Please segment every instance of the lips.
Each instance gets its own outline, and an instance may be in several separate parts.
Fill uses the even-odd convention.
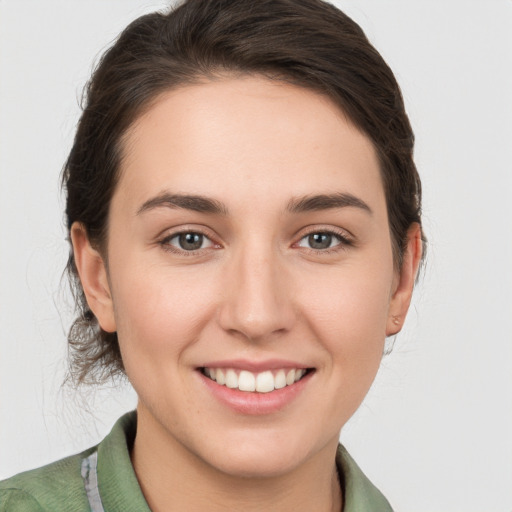
[[[290,386],[299,381],[313,369],[302,368],[298,367],[294,368],[279,368],[267,369],[259,372],[233,367],[221,367],[207,366],[200,368],[203,374],[220,385],[228,388],[251,393],[268,393]]]
[[[255,360],[239,359],[228,359],[205,362],[196,369],[202,383],[211,395],[222,405],[226,406],[237,414],[248,415],[262,415],[273,414],[290,406],[305,392],[316,372],[316,368],[308,366],[302,362],[280,359]]]

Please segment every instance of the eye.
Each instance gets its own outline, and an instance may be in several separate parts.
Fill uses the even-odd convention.
[[[175,249],[188,252],[213,247],[213,242],[204,234],[196,232],[183,232],[175,234],[164,239],[161,243],[166,246],[170,246]]]
[[[350,242],[342,236],[332,232],[323,231],[321,232],[314,232],[305,236],[298,242],[297,246],[320,251],[333,248],[342,245],[350,245]]]

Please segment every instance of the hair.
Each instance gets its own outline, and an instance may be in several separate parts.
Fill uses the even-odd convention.
[[[378,155],[386,199],[395,266],[400,269],[409,227],[414,223],[421,223],[421,184],[413,159],[414,136],[404,106],[402,95],[393,73],[356,23],[334,6],[321,0],[187,0],[165,13],[157,12],[140,17],[130,24],[101,58],[84,91],[83,109],[71,151],[63,169],[62,184],[67,194],[66,217],[68,231],[74,222],[81,222],[90,241],[106,258],[106,240],[110,203],[118,181],[123,150],[123,137],[129,128],[165,91],[225,76],[256,75],[287,82],[315,91],[328,97],[343,111],[350,121],[372,141]],[[88,305],[79,279],[71,246],[67,269],[78,313],[69,333],[70,377],[76,384],[105,382],[108,378],[125,375],[116,333],[103,331]]]

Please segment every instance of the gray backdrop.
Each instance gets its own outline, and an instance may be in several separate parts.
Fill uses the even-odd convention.
[[[397,339],[393,353],[384,358],[378,379],[362,407],[343,432],[341,438],[370,477],[400,512],[512,511],[512,172],[512,2],[508,0],[348,0],[335,3],[358,21],[397,74],[417,137],[417,163],[424,182],[426,232],[429,238],[428,262],[404,330]],[[0,478],[81,450],[101,439],[121,413],[135,406],[135,397],[129,387],[77,393],[60,388],[65,372],[66,334],[72,311],[66,284],[60,280],[67,255],[58,180],[78,116],[78,99],[95,58],[130,20],[165,3],[146,0],[88,0],[58,1],[0,0]]]

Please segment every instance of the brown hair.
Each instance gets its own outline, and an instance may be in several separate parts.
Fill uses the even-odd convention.
[[[110,203],[119,175],[123,134],[163,91],[225,74],[256,74],[308,88],[330,97],[357,127],[371,139],[378,153],[386,197],[395,264],[400,266],[409,226],[421,219],[421,185],[413,159],[414,136],[404,108],[401,92],[392,72],[355,22],[332,5],[320,0],[188,0],[166,13],[153,13],[138,18],[123,31],[115,43],[102,57],[85,90],[83,112],[79,121],[74,143],[64,168],[62,181],[67,194],[66,214],[68,231],[76,220],[84,224],[91,244],[104,249]],[[79,314],[69,332],[71,376],[75,382],[100,382],[124,372],[116,333],[103,332],[88,306],[78,277],[72,247],[67,267]]]

